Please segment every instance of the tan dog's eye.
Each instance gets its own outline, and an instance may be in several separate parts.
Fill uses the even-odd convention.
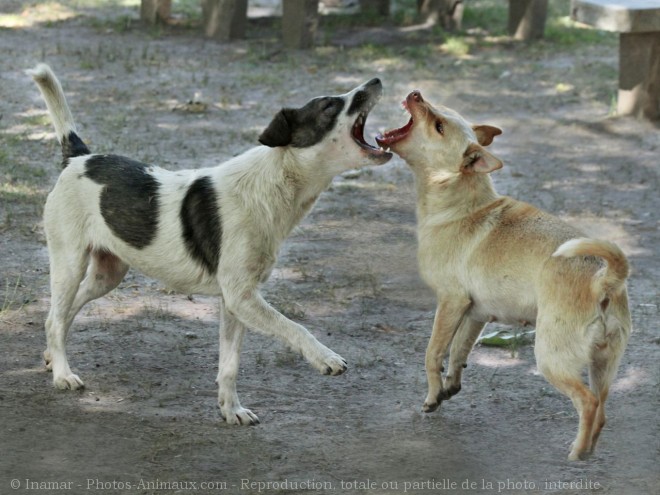
[[[435,126],[436,129],[439,134],[443,135],[444,133],[444,129],[443,125],[441,121],[436,121]]]

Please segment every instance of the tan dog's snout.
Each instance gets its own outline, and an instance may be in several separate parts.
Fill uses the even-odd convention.
[[[410,93],[402,103],[404,107],[412,116],[414,111],[414,106],[425,103],[425,101],[420,91],[419,90],[415,90]]]
[[[411,100],[418,103],[423,103],[424,101],[420,91],[418,90],[414,90],[408,95],[407,100],[409,101]]]

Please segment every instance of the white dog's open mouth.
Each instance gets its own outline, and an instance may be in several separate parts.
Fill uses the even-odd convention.
[[[383,163],[389,160],[392,156],[392,154],[385,150],[376,146],[367,143],[364,137],[364,132],[366,121],[370,111],[376,104],[379,99],[379,95],[377,96],[371,96],[364,109],[360,111],[351,129],[351,135],[355,143],[363,150],[367,153],[370,158],[379,162]]]

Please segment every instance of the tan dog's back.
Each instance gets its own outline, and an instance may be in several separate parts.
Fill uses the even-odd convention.
[[[535,324],[537,306],[547,295],[547,291],[565,285],[560,281],[566,272],[576,272],[586,281],[600,268],[601,263],[595,259],[554,259],[552,255],[559,246],[570,239],[584,236],[581,232],[562,221],[530,205],[504,196],[485,214],[479,211],[461,221],[452,236],[440,230],[435,238],[437,245],[420,245],[420,251],[430,249],[429,257],[437,257],[438,253],[451,249],[470,255],[464,257],[461,285],[479,299],[472,302],[471,317],[485,322],[496,321],[512,324],[528,323]],[[442,284],[442,277],[436,277],[436,284]],[[430,271],[427,265],[423,271]],[[563,293],[569,293],[564,286]]]

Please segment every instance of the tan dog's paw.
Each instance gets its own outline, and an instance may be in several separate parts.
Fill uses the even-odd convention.
[[[433,412],[438,409],[441,403],[440,401],[437,401],[433,403],[428,403],[430,402],[425,401],[422,407],[422,412],[426,413],[430,413]]]
[[[575,448],[575,442],[573,442],[571,446],[571,452],[569,453],[568,460],[571,461],[583,461],[588,459],[592,455],[593,451],[592,449],[588,449],[580,450]]]
[[[447,400],[454,396],[455,395],[461,390],[462,386],[459,382],[458,384],[454,384],[447,387],[447,388],[443,390],[443,396],[438,398],[440,399],[438,400]]]
[[[423,412],[428,413],[432,412],[439,408],[442,402],[449,399],[453,396],[457,394],[461,389],[461,385],[460,383],[456,385],[452,385],[448,388],[440,390],[436,396],[434,400],[428,395],[422,407]]]

